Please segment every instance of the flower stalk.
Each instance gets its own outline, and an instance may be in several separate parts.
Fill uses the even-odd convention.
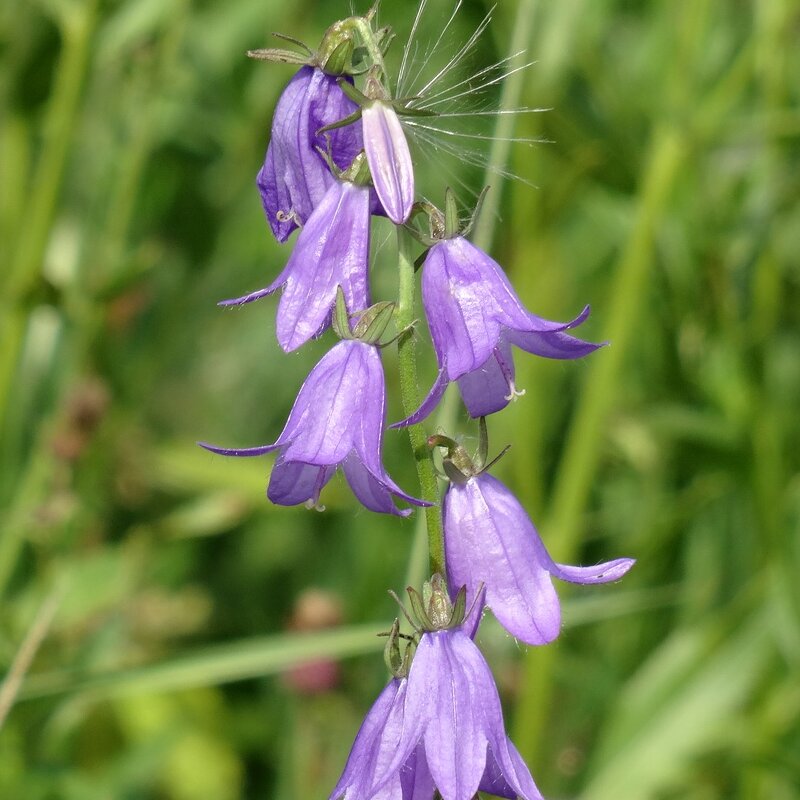
[[[414,262],[411,250],[413,239],[403,226],[397,226],[399,288],[396,315],[397,331],[402,331],[398,340],[399,378],[402,407],[404,415],[409,415],[421,404],[417,378],[416,341],[413,327],[415,304],[415,285]],[[439,495],[438,482],[425,430],[421,424],[407,426],[420,486],[420,499],[436,504],[425,508],[430,570],[431,574],[440,574],[446,578],[443,533],[440,509],[438,505]]]

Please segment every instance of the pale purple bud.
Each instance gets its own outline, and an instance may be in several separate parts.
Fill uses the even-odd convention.
[[[402,224],[408,219],[414,199],[414,177],[411,157],[407,141],[397,114],[388,103],[378,100],[362,107],[362,118],[364,147],[377,196],[388,218],[397,224]]]

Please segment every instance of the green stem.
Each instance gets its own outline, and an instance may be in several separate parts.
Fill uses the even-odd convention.
[[[412,238],[402,227],[398,227],[398,248],[399,294],[396,316],[398,330],[403,331],[398,340],[398,350],[401,400],[404,414],[408,416],[418,408],[420,403],[417,375],[415,331],[410,327],[414,321],[415,297],[415,279],[413,259],[411,255]],[[429,563],[431,574],[438,573],[445,577],[444,541],[439,505],[439,492],[437,478],[425,431],[421,423],[407,427],[416,465],[422,499],[435,504],[425,509],[425,516],[428,538]]]

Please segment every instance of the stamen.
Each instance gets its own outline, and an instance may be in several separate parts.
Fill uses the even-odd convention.
[[[287,212],[279,209],[276,213],[276,219],[280,222],[292,222],[299,227],[302,227],[302,222],[297,213],[294,209]]]
[[[504,397],[504,399],[511,402],[515,402],[518,398],[523,396],[527,393],[525,389],[519,390],[516,388],[513,381],[509,381],[509,386],[510,394]]]

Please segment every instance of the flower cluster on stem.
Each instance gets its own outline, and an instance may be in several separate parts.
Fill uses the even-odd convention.
[[[425,508],[432,578],[420,594],[409,587],[411,635],[401,634],[397,620],[388,635],[386,658],[392,677],[366,717],[330,800],[472,800],[480,790],[505,798],[542,798],[526,765],[505,732],[500,701],[489,666],[473,640],[486,607],[517,640],[543,646],[559,636],[562,614],[552,578],[584,585],[619,580],[634,562],[626,557],[587,567],[554,563],[522,505],[490,471],[486,417],[503,409],[517,395],[512,347],[547,359],[579,359],[603,346],[577,338],[571,332],[588,317],[588,305],[571,322],[551,322],[526,309],[500,265],[468,239],[472,223],[462,228],[455,197],[443,186],[444,209],[417,195],[412,156],[404,126],[420,115],[437,116],[419,97],[395,97],[383,57],[393,37],[389,28],[377,28],[375,10],[333,23],[316,52],[287,36],[297,49],[253,50],[252,57],[298,66],[276,106],[269,145],[257,182],[268,225],[281,244],[299,229],[284,267],[267,287],[219,304],[239,307],[281,291],[276,314],[276,339],[287,354],[331,330],[338,340],[312,369],[299,391],[283,430],[271,444],[240,449],[200,443],[214,453],[241,458],[276,453],[267,491],[271,503],[321,508],[321,492],[340,467],[358,502],[371,511],[407,517],[413,510],[396,502]],[[381,459],[386,418],[386,382],[380,350],[396,341],[403,419],[393,426],[407,428],[420,485],[419,497],[404,491],[388,474]],[[369,282],[372,217],[385,215],[397,228],[397,297],[372,303]],[[480,447],[474,457],[443,432],[429,436],[422,425],[452,381],[458,385],[468,416],[479,419]],[[421,299],[438,366],[437,380],[422,399],[417,373],[415,265],[421,265]],[[446,489],[441,497],[433,453],[439,450]]]

